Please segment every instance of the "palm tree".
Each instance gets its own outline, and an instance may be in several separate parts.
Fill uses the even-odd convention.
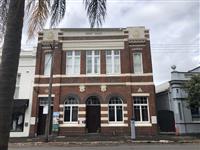
[[[7,150],[8,148],[9,133],[10,127],[12,107],[12,103],[15,89],[16,79],[19,61],[20,52],[21,48],[21,42],[22,32],[24,17],[24,12],[29,14],[30,18],[29,25],[29,35],[33,36],[37,31],[42,29],[46,22],[49,17],[51,17],[50,26],[56,26],[63,18],[65,14],[66,6],[66,0],[27,0],[25,3],[25,0],[0,0],[0,34],[1,32],[0,38],[4,34],[4,40],[2,54],[2,58],[0,66],[0,150]],[[106,14],[106,0],[83,0],[86,9],[89,20],[91,27],[93,27],[96,25],[99,27],[104,19]]]

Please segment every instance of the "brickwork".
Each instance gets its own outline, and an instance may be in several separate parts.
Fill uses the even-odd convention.
[[[55,94],[54,99],[53,112],[60,112],[60,121],[59,119],[60,126],[58,135],[68,135],[72,134],[74,135],[87,134],[88,130],[85,126],[84,122],[79,122],[76,126],[69,126],[63,121],[64,115],[64,103],[67,96],[72,95],[77,96],[80,105],[78,111],[79,111],[78,118],[83,118],[87,119],[86,104],[87,99],[91,96],[95,96],[99,99],[101,107],[100,112],[100,117],[104,119],[100,121],[102,127],[98,130],[101,134],[110,135],[130,135],[130,121],[133,116],[133,98],[132,94],[141,94],[145,93],[150,94],[147,96],[149,105],[149,118],[151,126],[144,127],[137,126],[136,129],[138,135],[155,135],[157,131],[157,126],[151,122],[151,116],[156,116],[155,105],[155,91],[153,82],[150,46],[148,33],[145,29],[145,40],[137,45],[137,42],[133,44],[128,40],[128,31],[121,32],[125,35],[95,36],[78,36],[64,37],[65,34],[59,33],[58,42],[54,52],[54,67],[53,71],[54,73],[52,94]],[[120,52],[121,74],[117,76],[110,76],[106,75],[106,56],[105,49],[100,49],[100,75],[91,77],[86,74],[86,50],[80,50],[80,75],[75,77],[66,76],[66,50],[63,50],[63,43],[72,40],[121,40],[124,42],[124,48],[118,49]],[[38,95],[47,95],[48,89],[49,78],[44,76],[44,63],[45,53],[51,51],[50,48],[42,46],[43,40],[43,34],[40,34],[37,53],[35,85],[34,89],[32,111],[32,117],[36,117],[36,124],[31,126],[30,136],[34,136],[37,132],[38,125],[37,121],[38,117],[39,100]],[[123,123],[114,125],[110,124],[108,119],[109,117],[109,111],[108,107],[109,101],[112,96],[117,96],[121,98],[123,102]],[[143,75],[135,75],[133,71],[133,53],[138,52],[142,53],[143,63]],[[84,86],[84,91],[80,91],[80,85]],[[134,47],[141,47],[141,50],[135,50]],[[104,91],[101,90],[102,86],[106,86]]]

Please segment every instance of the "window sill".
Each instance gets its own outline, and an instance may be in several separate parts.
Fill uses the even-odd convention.
[[[111,122],[107,123],[101,124],[101,127],[128,127],[128,124],[127,124],[123,122]]]
[[[135,122],[135,126],[138,127],[151,127],[152,125],[152,124],[148,122],[149,123],[138,122],[140,123]]]
[[[109,121],[109,124],[124,124],[124,122],[122,121]]]
[[[78,124],[78,121],[74,122],[63,122],[63,124]]]
[[[143,72],[137,73],[134,72],[133,74],[136,75],[143,75],[144,73]]]
[[[43,75],[44,78],[50,78],[50,75]]]
[[[62,123],[64,124],[59,124],[59,127],[85,127],[85,124],[71,123]]]

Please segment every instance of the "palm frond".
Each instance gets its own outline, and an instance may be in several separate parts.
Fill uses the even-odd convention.
[[[51,19],[50,26],[54,26],[58,24],[62,20],[65,15],[66,5],[66,0],[54,0],[52,5],[51,8]]]
[[[29,28],[28,30],[29,38],[33,37],[33,35],[37,32],[35,31],[39,31],[42,30],[48,18],[49,14],[50,0],[39,0],[36,2],[30,2],[29,7],[28,5],[29,12],[30,10],[31,16],[29,22]]]
[[[96,25],[98,27],[102,25],[102,21],[106,20],[105,19],[106,13],[106,0],[84,0],[85,8],[87,12],[87,16],[89,17],[90,26],[93,28]]]
[[[26,9],[28,14],[30,11],[31,10],[35,7],[36,3],[36,0],[27,0],[26,3]]]

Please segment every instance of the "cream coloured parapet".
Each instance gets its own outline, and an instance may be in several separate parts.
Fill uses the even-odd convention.
[[[54,40],[64,42],[64,41],[58,39],[61,37],[91,37],[96,36],[94,37],[105,36],[121,36],[128,35],[128,39],[130,40],[147,39],[145,35],[149,34],[147,29],[143,26],[136,26],[136,27],[118,28],[92,28],[94,29],[88,28],[60,28],[48,29],[44,29],[39,35],[39,37],[43,37],[43,40],[41,41],[52,41]],[[127,32],[128,30],[128,34]]]
[[[127,27],[128,35],[129,35],[129,39],[132,40],[145,39],[146,38],[145,35],[145,31],[146,31],[145,27],[141,26],[142,27]]]

